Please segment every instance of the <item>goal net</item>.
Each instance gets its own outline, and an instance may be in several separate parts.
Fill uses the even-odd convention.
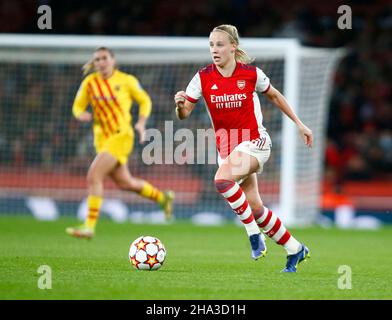
[[[85,210],[86,187],[85,176],[94,155],[91,124],[82,124],[73,119],[71,110],[74,97],[82,79],[81,67],[91,56],[95,47],[106,46],[113,49],[120,70],[135,75],[152,98],[153,108],[148,124],[147,140],[142,146],[135,139],[135,148],[127,163],[133,175],[144,179],[162,189],[173,189],[176,193],[174,213],[176,218],[234,219],[234,215],[215,190],[213,180],[217,168],[215,146],[209,117],[201,100],[189,119],[180,122],[175,115],[173,97],[176,91],[184,89],[201,66],[211,63],[207,38],[65,36],[13,35],[2,34],[0,38],[0,96],[0,213],[17,214],[32,212],[38,217],[50,219],[62,215],[83,214]],[[259,67],[269,76],[272,84],[284,94],[304,123],[312,129],[314,134],[314,147],[310,150],[304,145],[294,124],[260,94],[260,98],[265,126],[270,134],[273,146],[271,156],[258,180],[261,196],[265,204],[275,210],[288,225],[304,225],[313,223],[319,212],[320,186],[323,174],[323,161],[328,103],[335,67],[342,54],[341,50],[304,48],[296,40],[243,38],[241,46],[255,59],[254,64]],[[131,218],[140,220],[160,215],[159,208],[154,204],[132,193],[118,190],[109,179],[105,184],[105,201],[103,210],[119,221]],[[138,109],[136,105],[132,108],[133,121],[137,120]]]

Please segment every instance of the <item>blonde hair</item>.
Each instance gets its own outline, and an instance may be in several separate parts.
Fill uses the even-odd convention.
[[[239,36],[237,28],[235,26],[227,24],[223,24],[216,27],[211,31],[214,32],[222,32],[228,35],[230,42],[231,43],[236,45],[235,58],[236,61],[246,64],[250,64],[255,60],[249,56],[244,50],[239,47]]]
[[[94,68],[94,58],[91,58],[89,61],[84,64],[82,68],[83,74],[84,75],[86,75],[90,73]],[[114,57],[114,52],[110,49],[106,47],[99,47],[94,50],[94,53],[100,51],[106,51],[111,55],[109,56]]]

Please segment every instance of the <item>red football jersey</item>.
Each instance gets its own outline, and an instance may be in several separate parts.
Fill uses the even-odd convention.
[[[196,103],[203,96],[215,131],[217,148],[222,159],[226,158],[235,147],[243,141],[250,141],[260,139],[265,129],[262,123],[263,119],[259,99],[256,92],[267,92],[270,86],[270,80],[259,68],[237,62],[236,68],[230,77],[223,77],[214,64],[209,65],[201,69],[193,78],[187,87],[186,91],[187,99],[191,102]]]

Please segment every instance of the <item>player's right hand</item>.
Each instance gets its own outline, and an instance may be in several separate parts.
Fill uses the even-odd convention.
[[[313,135],[312,130],[307,127],[306,125],[302,124],[299,127],[300,133],[305,144],[307,146],[310,148],[312,148],[313,142]]]
[[[179,91],[175,94],[174,99],[176,106],[182,108],[184,104],[186,99],[185,96],[186,98],[186,93],[183,91]]]
[[[90,122],[92,119],[92,114],[89,112],[83,112],[78,118],[79,121],[84,122]]]

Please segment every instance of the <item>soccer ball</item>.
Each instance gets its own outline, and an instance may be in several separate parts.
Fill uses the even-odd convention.
[[[162,266],[166,256],[166,252],[165,248],[163,244],[158,238],[150,236],[143,236],[139,237],[131,243],[129,251],[129,259],[132,266],[139,270],[158,270]]]

